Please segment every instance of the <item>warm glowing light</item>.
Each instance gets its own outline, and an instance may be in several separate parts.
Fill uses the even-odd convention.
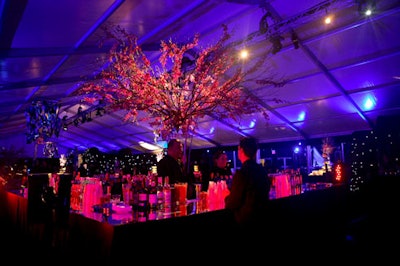
[[[331,16],[327,16],[324,21],[326,25],[327,24],[330,24],[332,21],[332,17]]]
[[[153,174],[157,174],[157,166],[155,165],[154,164],[151,168],[152,175]]]
[[[343,171],[342,167],[343,168],[341,164],[337,164],[334,170],[335,176],[335,180],[339,182],[342,181],[343,177]]]
[[[249,54],[247,50],[245,49],[244,49],[240,51],[240,55],[239,53],[241,59],[245,59],[248,58]]]

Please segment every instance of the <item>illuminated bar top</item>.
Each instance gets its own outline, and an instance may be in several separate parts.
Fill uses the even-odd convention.
[[[88,261],[101,263],[108,262],[124,261],[125,255],[135,252],[139,254],[146,251],[159,240],[174,239],[186,239],[192,236],[199,237],[203,236],[219,245],[230,245],[232,217],[228,210],[221,208],[210,209],[203,206],[197,200],[188,200],[186,204],[173,207],[170,211],[158,211],[145,215],[137,210],[125,211],[120,210],[105,216],[102,211],[98,210],[83,213],[69,212],[65,220],[52,220],[32,221],[29,216],[28,199],[18,191],[11,192],[2,190],[0,194],[0,217],[4,218],[3,223],[18,233],[22,231],[30,237],[42,242],[47,231],[52,237],[47,244],[51,250],[56,249],[65,260],[71,259],[75,260],[74,254],[78,254]],[[279,246],[291,241],[292,245],[306,239],[312,239],[311,243],[333,242],[342,236],[342,229],[346,219],[346,185],[308,185],[308,189],[297,195],[272,199],[268,214],[271,218],[264,228],[270,232],[269,242]],[[166,242],[161,252],[169,254],[170,250],[175,250],[175,246]],[[201,247],[193,244],[181,248],[192,251]],[[60,234],[66,237],[60,239]]]

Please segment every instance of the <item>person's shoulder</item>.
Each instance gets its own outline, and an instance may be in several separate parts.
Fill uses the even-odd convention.
[[[211,172],[217,173],[215,172],[220,172],[220,168],[218,168],[218,167],[214,165],[214,166],[211,167]]]
[[[262,165],[255,160],[248,160],[248,165],[255,168],[260,169],[265,169]]]
[[[263,171],[266,171],[265,167],[259,163],[256,163],[257,167],[258,168]]]
[[[158,160],[158,165],[160,165],[167,164],[169,160],[168,156],[164,156],[162,159],[161,158],[159,162]]]
[[[159,161],[163,160],[164,161],[172,159],[172,156],[171,156],[167,154],[168,155],[163,156],[163,158]]]
[[[244,174],[244,170],[246,169],[242,166],[241,168],[236,169],[235,174],[233,175],[238,176],[243,176]]]

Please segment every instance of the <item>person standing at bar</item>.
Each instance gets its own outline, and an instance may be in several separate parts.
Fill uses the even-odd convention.
[[[172,139],[168,142],[167,153],[158,163],[157,166],[157,171],[158,175],[163,177],[168,176],[170,184],[181,182],[185,182],[187,181],[185,177],[183,169],[184,169],[183,162],[183,146],[182,142],[177,139]]]
[[[157,171],[158,175],[164,178],[167,176],[169,177],[169,183],[172,185],[176,183],[184,182],[188,184],[187,197],[190,198],[193,196],[194,187],[192,180],[190,180],[189,176],[185,174],[184,168],[183,157],[183,153],[184,145],[180,140],[176,139],[172,139],[168,142],[167,153],[157,164]]]
[[[164,177],[169,176],[169,183],[172,185],[176,183],[187,183],[187,198],[192,199],[195,193],[193,175],[188,175],[185,171],[183,152],[183,144],[180,140],[176,139],[172,139],[168,142],[167,153],[157,164],[157,175]]]
[[[230,180],[232,173],[231,169],[229,167],[228,162],[228,158],[227,154],[223,151],[222,150],[218,150],[213,156],[213,166],[210,175],[210,180],[213,181],[217,182],[222,180],[226,181],[229,186],[230,184]]]
[[[212,164],[211,169],[207,169],[203,175],[203,179],[202,188],[203,191],[208,191],[209,181],[219,182],[217,181],[225,180],[228,187],[230,189],[232,178],[232,172],[228,164],[228,157],[226,153],[222,150],[218,150],[213,154],[212,159]]]
[[[249,137],[241,138],[238,148],[238,157],[242,164],[242,167],[236,171],[233,177],[230,193],[225,199],[225,208],[231,211],[233,215],[235,224],[243,228],[256,229],[263,225],[267,210],[269,201],[270,182],[266,171],[263,166],[256,162],[256,156],[258,149],[258,144],[256,139]]]

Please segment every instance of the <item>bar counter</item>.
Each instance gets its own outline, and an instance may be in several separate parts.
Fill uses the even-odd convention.
[[[58,214],[53,210],[41,220],[33,220],[29,216],[28,199],[22,195],[0,189],[0,216],[3,230],[2,235],[9,235],[8,241],[15,242],[16,249],[32,258],[41,258],[50,256],[64,262],[84,261],[101,263],[122,261],[152,250],[158,259],[162,256],[172,256],[176,253],[198,252],[196,253],[209,252],[215,249],[221,251],[233,243],[237,237],[231,213],[224,209],[219,209],[207,211],[198,211],[197,201],[189,201],[187,205],[176,209],[162,217],[158,214],[155,219],[142,222],[136,219],[123,219],[124,215],[111,216],[105,216],[101,213],[81,213],[69,212],[67,216]],[[279,198],[271,200],[269,211],[270,222],[259,230],[266,232],[267,238],[263,248],[272,252],[284,248],[292,247],[297,252],[316,252],[317,250],[328,251],[334,246],[338,249],[344,248],[345,228],[348,217],[346,204],[347,200],[347,188],[343,185],[335,185],[327,188],[311,190],[297,195]],[[246,247],[250,243],[241,243]],[[304,241],[308,243],[305,248]],[[137,214],[132,213],[132,218]]]

